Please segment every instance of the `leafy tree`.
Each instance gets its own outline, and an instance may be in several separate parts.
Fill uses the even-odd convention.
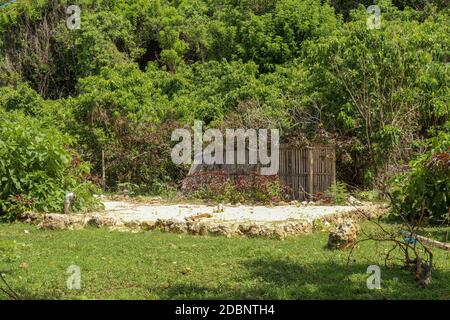
[[[308,39],[314,39],[322,35],[329,33],[338,26],[338,21],[335,16],[332,8],[326,4],[322,5],[320,1],[312,0],[304,1],[284,0],[277,2],[274,11],[261,15],[251,14],[249,19],[243,23],[240,33],[240,47],[239,54],[246,60],[252,60],[262,67],[266,71],[273,71],[275,65],[284,63],[299,55],[302,42]]]
[[[77,122],[71,129],[73,133],[78,135],[85,155],[100,173],[101,167],[101,155],[103,150],[107,157],[107,167],[108,185],[113,188],[122,182],[133,182],[139,184],[147,183],[149,189],[154,182],[168,180],[172,172],[176,177],[180,174],[171,163],[169,142],[172,130],[176,128],[168,122],[162,125],[161,121],[170,113],[170,105],[167,97],[155,84],[150,74],[142,73],[136,65],[119,65],[114,68],[103,68],[100,75],[85,78],[80,81],[80,90],[84,93],[78,98],[68,100]]]
[[[347,150],[352,157],[351,161],[363,171],[362,181],[368,182],[383,172],[388,172],[391,165],[397,165],[411,156],[410,150],[404,147],[409,145],[430,127],[441,125],[449,115],[448,103],[449,93],[446,84],[448,77],[448,70],[445,65],[445,57],[449,39],[438,36],[445,33],[446,26],[442,22],[446,15],[441,14],[428,18],[422,23],[416,20],[410,11],[401,12],[389,5],[381,9],[385,12],[381,29],[368,30],[365,26],[366,15],[364,11],[355,12],[354,20],[345,24],[343,28],[317,41],[310,41],[304,48],[304,62],[308,69],[306,93],[309,97],[309,108],[319,106],[321,110],[321,125],[331,132],[338,132],[342,140],[348,137],[348,144]]]
[[[0,109],[26,114],[25,119],[34,118],[44,127],[60,131],[78,141],[77,150],[83,159],[91,162],[95,174],[101,173],[101,151],[108,155],[108,185],[114,188],[121,183],[133,183],[142,186],[173,184],[179,182],[183,169],[171,165],[167,152],[170,148],[170,129],[180,126],[190,126],[194,120],[202,120],[206,126],[224,127],[279,128],[285,141],[302,144],[314,141],[335,143],[339,152],[338,165],[339,178],[350,185],[371,186],[402,170],[421,148],[423,140],[435,136],[449,116],[448,66],[448,10],[442,1],[401,0],[368,2],[364,1],[274,0],[124,0],[30,1],[22,0],[0,10]],[[79,4],[82,11],[81,30],[69,30],[66,26],[66,6]],[[381,29],[369,30],[366,25],[368,14],[365,7],[375,3],[381,7]]]

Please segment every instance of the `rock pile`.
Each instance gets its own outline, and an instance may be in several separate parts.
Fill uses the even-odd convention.
[[[229,237],[238,236],[259,237],[263,237],[279,239],[283,239],[288,236],[310,233],[312,231],[312,227],[311,223],[304,221],[298,221],[286,223],[256,223],[213,221],[205,221],[187,220],[186,222],[182,222],[173,220],[157,220],[155,227],[156,227],[163,231],[169,232],[186,233],[194,235],[215,235]]]
[[[354,221],[350,220],[345,220],[336,226],[336,228],[330,233],[328,241],[328,247],[331,249],[344,249],[352,245],[356,242],[359,229],[358,225]]]
[[[71,222],[68,216],[63,215],[49,214],[48,214],[44,220],[39,224],[39,227],[46,229],[55,230],[66,229],[70,226]]]
[[[98,214],[94,215],[72,214],[43,214],[37,217],[35,214],[30,218],[25,218],[23,215],[22,217],[24,221],[32,223],[37,224],[38,228],[44,229],[55,230],[68,230],[79,229],[83,228],[87,226],[98,227],[125,227],[124,223],[121,221],[105,215]]]
[[[358,228],[354,221],[376,218],[383,212],[384,208],[365,208],[342,214],[328,215],[312,221],[299,219],[278,221],[220,220],[218,212],[223,211],[223,206],[219,205],[212,214],[208,213],[198,214],[183,218],[186,220],[174,219],[142,220],[138,219],[134,220],[116,215],[110,215],[106,213],[84,214],[42,214],[30,213],[24,214],[19,218],[26,222],[38,225],[39,228],[54,230],[77,229],[88,226],[93,227],[104,227],[112,230],[138,232],[144,230],[156,230],[197,235],[215,235],[229,237],[239,236],[256,237],[264,237],[278,239],[283,239],[289,236],[311,233],[313,229],[321,231],[332,230],[327,244],[332,249],[345,248],[353,244],[357,240]]]
[[[44,214],[37,217],[34,214],[32,219],[23,217],[25,221],[37,224],[39,228],[53,230],[68,230],[79,229],[87,226],[94,227],[105,227],[111,230],[126,231],[152,230],[156,229],[167,232],[183,233],[195,235],[213,235],[229,237],[239,236],[256,237],[264,237],[278,239],[283,239],[289,236],[312,233],[312,223],[306,221],[276,222],[238,222],[220,221],[209,219],[188,219],[181,221],[170,219],[164,220],[159,218],[156,222],[148,221],[137,221],[139,220],[126,221],[106,215],[98,214],[91,215],[73,214]]]

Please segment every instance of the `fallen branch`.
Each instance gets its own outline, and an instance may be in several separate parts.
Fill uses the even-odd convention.
[[[405,230],[402,230],[401,233],[406,236],[410,238],[419,240],[420,242],[436,248],[439,248],[448,251],[450,251],[450,243],[446,243],[415,234]]]
[[[387,253],[385,259],[385,265],[389,259],[392,252],[398,249],[402,252],[406,266],[411,267],[419,286],[426,287],[432,282],[432,272],[433,252],[426,246],[436,246],[449,251],[448,244],[424,237],[416,234],[416,231],[421,225],[411,225],[405,218],[401,216],[404,224],[403,228],[409,229],[409,231],[401,230],[390,232],[384,228],[379,221],[373,220],[362,210],[361,210],[352,204],[354,206],[358,213],[367,218],[376,225],[382,233],[375,236],[367,235],[367,238],[356,241],[351,248],[347,262],[348,263],[355,247],[361,242],[370,240],[378,242],[390,242],[394,245]],[[417,245],[420,245],[423,249],[427,259],[423,259],[420,254]],[[407,236],[403,241],[397,238],[402,235]],[[413,259],[409,258],[411,253],[413,254]]]

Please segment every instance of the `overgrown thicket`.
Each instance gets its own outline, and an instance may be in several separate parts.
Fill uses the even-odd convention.
[[[449,13],[444,1],[389,0],[373,1],[268,0],[90,0],[68,1],[45,0],[35,1],[20,0],[0,10],[0,109],[22,113],[24,119],[37,118],[39,124],[60,131],[76,140],[77,151],[93,168],[93,180],[101,174],[101,153],[105,151],[107,186],[113,190],[121,183],[134,183],[147,192],[159,191],[161,185],[177,186],[185,171],[170,162],[170,133],[173,128],[192,125],[194,119],[202,120],[206,126],[227,127],[280,128],[284,140],[299,143],[326,141],[337,144],[339,179],[354,186],[371,187],[383,184],[393,175],[403,171],[407,163],[428,149],[424,141],[448,130],[449,100],[448,78],[449,36]],[[81,9],[81,28],[73,31],[66,27],[66,6],[78,3]],[[374,2],[381,7],[381,29],[369,29],[366,25],[368,15],[365,8]]]

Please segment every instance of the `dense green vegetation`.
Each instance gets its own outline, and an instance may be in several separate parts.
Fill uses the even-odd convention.
[[[429,141],[431,151],[422,154],[415,160],[410,163],[411,170],[401,175],[395,177],[394,189],[392,193],[394,201],[392,201],[393,207],[396,212],[413,220],[419,221],[424,218],[431,218],[436,221],[450,222],[450,171],[448,168],[450,164],[450,154],[448,151],[450,147],[450,134],[442,132]]]
[[[51,128],[42,128],[36,120],[28,118],[16,113],[9,114],[1,112],[2,119],[0,129],[0,172],[2,188],[0,190],[0,211],[6,214],[2,217],[7,219],[14,218],[16,214],[27,210],[48,211],[55,212],[62,211],[63,201],[66,192],[73,190],[77,195],[73,204],[75,209],[80,209],[94,205],[95,201],[92,198],[92,193],[95,189],[94,185],[87,181],[86,177],[89,172],[89,167],[79,159],[75,153],[70,153],[68,148],[71,142],[69,137]]]
[[[0,262],[0,270],[5,271],[5,277],[21,298],[36,299],[353,299],[450,299],[450,260],[446,251],[436,250],[434,262],[433,281],[427,289],[418,288],[410,271],[402,268],[401,255],[394,254],[388,268],[384,266],[384,254],[391,246],[386,243],[362,242],[347,265],[348,251],[326,250],[327,233],[319,233],[292,238],[282,241],[257,238],[231,238],[181,235],[155,232],[133,234],[108,231],[104,229],[88,229],[76,231],[43,231],[27,225],[17,223],[9,225],[0,225],[0,243],[9,243],[6,258]],[[381,290],[369,290],[366,285],[368,265],[376,264],[381,267]],[[68,290],[66,284],[69,275],[65,272],[72,264],[81,268],[81,290]],[[448,228],[427,228],[424,234],[443,241]],[[369,234],[377,230],[369,221],[361,226]],[[394,226],[382,224],[386,229]],[[392,267],[391,263],[397,263],[399,267]]]
[[[93,168],[89,180],[98,182],[101,174],[101,153],[105,151],[107,186],[114,191],[122,183],[134,183],[144,193],[157,193],[177,186],[187,169],[173,165],[170,159],[170,133],[175,128],[192,125],[194,119],[203,121],[206,127],[280,128],[284,141],[299,143],[326,141],[336,144],[338,151],[338,178],[350,185],[364,188],[377,187],[424,151],[424,141],[438,135],[448,142],[449,88],[448,60],[450,44],[449,13],[444,1],[400,0],[375,0],[381,9],[381,29],[370,29],[366,27],[368,1],[272,0],[86,0],[68,1],[42,0],[36,1],[20,0],[0,9],[0,110],[17,113],[17,130],[40,127],[43,135],[55,135],[54,147],[62,153],[63,137],[70,137],[72,150]],[[81,8],[81,29],[72,30],[66,27],[66,6],[78,3]],[[16,188],[1,192],[0,201],[5,204],[11,196],[35,197],[31,189]],[[10,162],[1,166],[0,185],[4,188],[4,172],[21,169]],[[12,120],[0,113],[0,127],[9,126]],[[60,196],[64,189],[45,197]]]

